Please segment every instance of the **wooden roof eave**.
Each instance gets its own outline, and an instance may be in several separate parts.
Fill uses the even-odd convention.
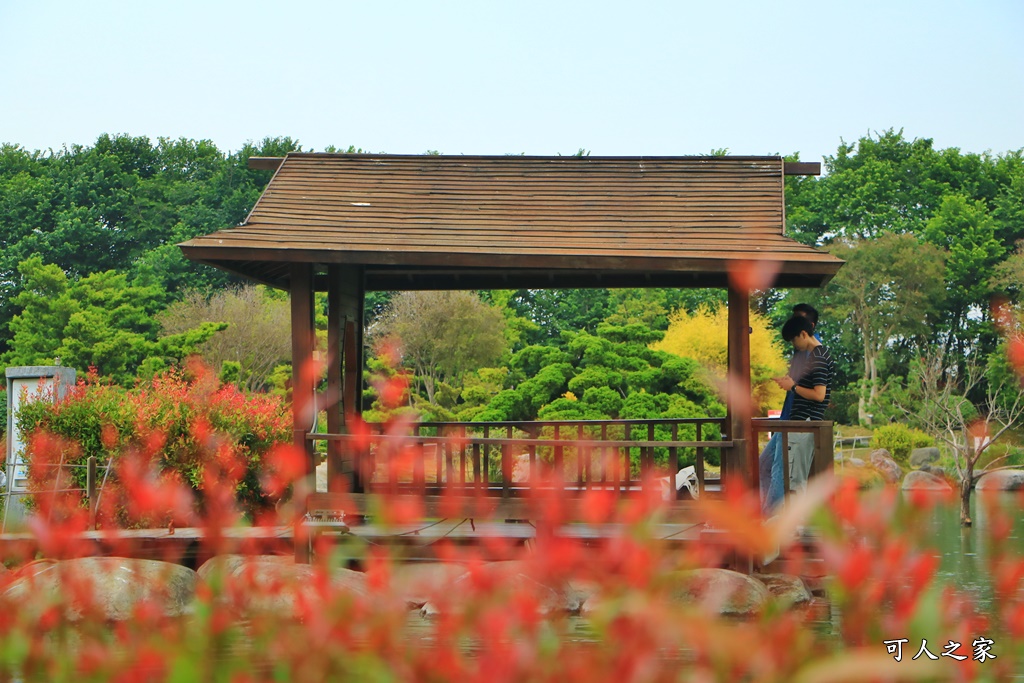
[[[187,257],[274,287],[288,288],[288,263],[347,264],[363,267],[366,289],[373,291],[412,289],[472,289],[620,287],[723,287],[728,284],[730,271],[745,267],[758,268],[768,275],[774,274],[773,287],[820,287],[827,283],[843,264],[841,260],[819,252],[810,252],[812,258],[751,260],[714,257],[615,257],[576,255],[568,259],[563,256],[531,256],[531,268],[523,268],[521,254],[431,254],[280,249],[256,250],[180,245]]]

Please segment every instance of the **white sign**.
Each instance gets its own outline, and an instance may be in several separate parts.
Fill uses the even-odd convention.
[[[29,402],[37,400],[54,400],[64,394],[65,390],[74,384],[75,372],[72,368],[45,366],[33,366],[18,368],[7,368],[7,396],[8,400],[7,429],[7,479],[10,491],[26,491],[28,484],[28,470],[23,458],[25,445],[17,428],[17,415],[21,407]]]

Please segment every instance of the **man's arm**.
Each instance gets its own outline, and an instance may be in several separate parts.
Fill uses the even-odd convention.
[[[825,401],[827,391],[827,385],[817,385],[812,388],[804,387],[796,384],[795,380],[788,375],[775,380],[781,388],[787,391],[791,389],[798,395],[805,399],[820,403]]]
[[[817,385],[812,388],[802,387],[804,386],[794,385],[793,390],[800,396],[808,400],[820,403],[824,401],[826,397],[827,389],[826,385]]]

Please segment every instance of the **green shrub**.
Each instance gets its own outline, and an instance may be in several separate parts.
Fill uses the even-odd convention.
[[[888,450],[894,459],[903,466],[909,466],[909,459],[912,449],[935,446],[935,439],[918,429],[911,428],[899,423],[894,423],[877,428],[874,432],[871,441],[871,447],[875,449],[882,448]]]
[[[840,425],[856,425],[858,413],[858,393],[855,386],[851,386],[845,389],[836,389],[831,392],[830,402],[825,414],[825,420],[831,420]]]

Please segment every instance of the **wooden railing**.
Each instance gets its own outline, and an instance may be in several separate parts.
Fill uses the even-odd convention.
[[[308,439],[340,442],[352,492],[418,493],[429,496],[455,492],[510,498],[532,487],[557,485],[571,492],[597,488],[627,494],[660,477],[667,477],[692,463],[700,492],[706,490],[708,460],[720,462],[733,443],[721,437],[725,418],[512,422],[427,422],[415,424],[409,434],[388,434],[375,424],[370,434],[309,434]],[[689,493],[670,484],[668,491],[679,500]]]
[[[752,440],[755,444],[759,443],[758,435],[762,433],[775,432],[781,433],[782,453],[788,454],[789,436],[794,433],[812,433],[814,437],[814,452],[808,479],[821,475],[832,476],[834,472],[834,456],[833,421],[808,421],[755,418],[752,422]],[[784,490],[788,496],[790,490],[790,465],[788,457],[782,458]],[[757,477],[757,469],[755,460],[755,482]]]

